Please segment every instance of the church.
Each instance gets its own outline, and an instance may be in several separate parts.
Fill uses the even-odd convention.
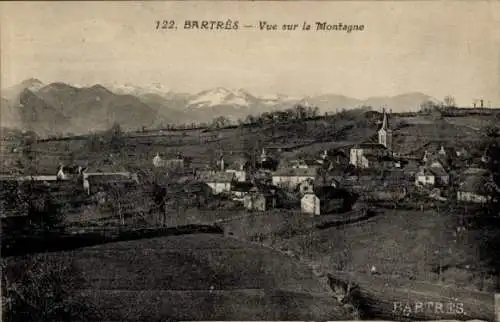
[[[388,116],[384,108],[381,126],[378,132],[378,142],[376,143],[367,142],[358,144],[354,146],[350,149],[350,164],[359,168],[368,168],[379,164],[380,160],[392,156],[392,131],[389,125]]]

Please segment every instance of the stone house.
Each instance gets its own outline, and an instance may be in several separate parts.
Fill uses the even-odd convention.
[[[377,143],[362,143],[354,146],[350,149],[350,164],[356,167],[361,168],[367,168],[376,166],[378,159],[384,156],[388,155],[389,151],[384,145]]]
[[[314,168],[282,168],[284,169],[279,169],[272,174],[272,184],[283,189],[294,190],[298,188],[299,184],[308,179],[314,180],[318,173],[318,169]]]
[[[250,191],[254,186],[255,185],[251,182],[245,182],[235,181],[237,182],[233,182],[231,189],[231,195],[233,200],[243,200],[243,199],[246,195],[250,193]]]
[[[221,171],[202,171],[197,174],[197,180],[204,182],[212,189],[212,194],[230,193],[232,186],[232,184],[235,180],[235,174]]]
[[[500,188],[496,185],[490,172],[485,169],[475,168],[471,168],[462,173],[457,193],[457,200],[463,202],[486,203],[492,200],[494,195],[500,193]]]
[[[443,187],[449,185],[450,177],[444,168],[440,167],[431,167],[433,166],[428,167],[422,166],[419,170],[415,175],[415,186],[439,186]]]
[[[180,153],[174,158],[170,158],[166,159],[162,158],[159,153],[156,153],[155,157],[154,157],[152,162],[154,167],[159,168],[165,168],[166,170],[177,171],[183,171],[187,165],[187,159],[183,157]]]
[[[260,189],[254,186],[247,195],[245,195],[243,200],[245,208],[249,210],[258,211],[265,211],[270,209],[275,208],[277,203],[276,194],[274,190],[264,189]]]
[[[314,215],[321,215],[336,212],[342,211],[344,208],[348,193],[344,190],[333,187],[316,187],[312,191],[305,193],[301,200],[301,211],[304,213]]]

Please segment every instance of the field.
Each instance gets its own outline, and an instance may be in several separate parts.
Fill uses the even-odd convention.
[[[48,275],[52,272],[65,272],[58,281],[58,285],[71,285],[71,295],[59,300],[60,310],[72,310],[70,305],[76,298],[78,303],[87,303],[85,308],[73,308],[72,319],[109,320],[115,321],[208,319],[213,320],[252,320],[256,318],[268,320],[343,319],[347,317],[346,312],[335,303],[328,288],[317,280],[310,268],[274,251],[217,235],[202,234],[166,237],[112,243],[80,249],[5,259],[6,265],[5,273],[11,281],[28,283],[31,277],[22,273],[26,267],[35,268],[33,272],[41,272]]]
[[[470,226],[465,233],[457,238],[454,233],[459,225],[459,215],[444,211],[428,210],[423,212],[403,210],[379,210],[375,216],[360,222],[322,229],[308,229],[304,226],[297,230],[297,221],[286,221],[280,225],[274,223],[274,217],[247,218],[226,223],[225,228],[230,230],[236,236],[250,240],[261,239],[264,243],[271,244],[278,248],[287,249],[317,264],[327,271],[332,270],[366,273],[375,265],[380,274],[406,279],[413,279],[427,281],[439,281],[439,267],[442,267],[440,282],[476,289],[483,283],[483,288],[491,290],[495,287],[495,280],[479,280],[479,274],[489,272],[488,260],[483,253],[487,234],[483,228]],[[468,265],[469,269],[464,268]]]
[[[283,148],[288,157],[300,154],[316,155],[325,149],[346,147],[356,143],[374,139],[378,126],[375,120],[360,117],[343,119],[330,117],[300,122],[280,123],[263,125],[252,127],[236,127],[205,132],[194,130],[156,133],[130,133],[125,135],[119,149],[113,149],[106,140],[84,136],[72,139],[56,140],[42,140],[30,147],[36,156],[39,173],[53,173],[59,162],[71,162],[88,163],[91,168],[135,168],[149,165],[156,152],[172,157],[179,153],[193,159],[193,165],[202,167],[215,158],[218,153],[223,153],[229,162],[232,156],[242,152],[251,153],[255,150],[258,154],[263,147]],[[479,141],[480,131],[485,123],[484,116],[450,117],[442,119],[432,119],[428,117],[404,117],[396,116],[391,121],[394,138],[394,151],[402,153],[409,153],[432,141],[439,141],[456,148],[458,142],[469,143]]]

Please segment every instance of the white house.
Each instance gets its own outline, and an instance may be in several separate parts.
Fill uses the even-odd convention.
[[[318,187],[309,192],[305,193],[301,200],[301,211],[304,213],[314,215],[320,215],[335,212],[343,209],[346,196],[346,191],[332,187]]]
[[[223,168],[221,168],[221,170],[234,175],[236,181],[241,182],[245,182],[250,179],[249,178],[249,162],[244,159],[240,158],[231,163]],[[221,159],[221,163],[224,164],[222,162],[225,160]]]
[[[164,159],[157,153],[153,159],[152,164],[153,162],[153,166],[158,168],[159,167],[166,168],[170,170],[177,169],[183,169],[185,165],[184,159],[180,154],[175,158],[168,159]]]
[[[318,168],[283,168],[279,169],[272,174],[272,185],[287,189],[295,189],[299,184],[308,179],[314,180],[318,173]]]
[[[486,169],[474,168],[470,168],[463,173],[462,176],[461,181],[457,190],[457,201],[480,203],[486,203],[493,199],[493,194],[500,194],[500,188],[495,183],[490,173]]]
[[[198,178],[201,182],[205,182],[212,190],[212,194],[229,193],[231,190],[232,184],[235,180],[235,174],[221,171],[204,171],[197,174]]]
[[[429,169],[422,167],[421,167],[419,171],[415,174],[415,185],[420,186],[434,186],[436,183],[436,178],[433,172],[432,173]]]

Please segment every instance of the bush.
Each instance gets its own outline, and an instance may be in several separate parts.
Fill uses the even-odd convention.
[[[10,262],[3,260],[2,265],[2,309],[4,321],[68,321],[93,319],[97,318],[92,309],[86,302],[78,299],[76,292],[83,287],[84,278],[72,263],[64,263],[61,259],[44,255],[39,255],[28,258],[20,259]]]

